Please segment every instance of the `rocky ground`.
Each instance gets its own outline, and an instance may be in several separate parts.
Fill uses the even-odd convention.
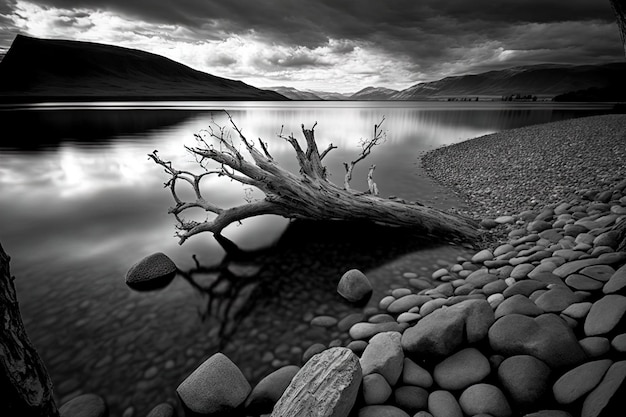
[[[309,325],[349,334],[343,343],[315,344],[304,352],[301,363],[282,367],[268,375],[252,388],[237,366],[222,354],[213,355],[181,384],[177,391],[187,409],[203,415],[261,415],[273,412],[272,416],[312,415],[405,417],[519,416],[548,417],[619,415],[626,389],[626,253],[623,246],[626,215],[626,116],[608,115],[528,127],[491,135],[433,151],[424,156],[424,166],[436,179],[465,197],[473,211],[466,213],[480,220],[489,237],[481,251],[456,259],[429,274],[406,274],[406,286],[392,289],[372,308],[343,317],[313,316]],[[340,294],[353,300],[369,293],[367,277],[353,273],[339,287]],[[162,404],[152,415],[173,415],[174,409]],[[90,400],[82,396],[67,403]]]

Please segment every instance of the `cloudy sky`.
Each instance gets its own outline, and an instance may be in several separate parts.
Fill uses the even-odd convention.
[[[7,51],[16,34],[20,33],[37,37],[91,41],[140,49],[166,56],[197,69],[220,76],[240,80],[259,87],[282,86],[328,91],[354,92],[369,85],[402,89],[422,81],[431,81],[444,77],[547,62],[554,63],[581,64],[623,61],[623,50],[612,10],[607,0],[274,0],[0,0],[0,53]]]

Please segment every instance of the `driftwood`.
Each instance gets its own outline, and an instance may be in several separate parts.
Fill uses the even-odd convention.
[[[2,320],[2,326],[0,330],[0,389],[3,398],[0,402],[0,416],[48,417],[54,417],[59,415],[52,396],[52,383],[43,363],[29,339],[24,328],[19,309],[13,278],[10,273],[9,258],[0,244],[0,313]]]
[[[360,221],[366,220],[383,225],[416,228],[428,233],[460,238],[464,240],[475,240],[479,234],[474,222],[462,216],[428,207],[418,203],[410,203],[377,197],[378,189],[373,180],[374,164],[368,172],[369,192],[359,192],[349,188],[354,166],[369,155],[373,147],[380,143],[383,138],[379,124],[375,126],[373,137],[362,143],[362,151],[351,163],[344,163],[346,171],[343,188],[328,181],[326,169],[322,162],[325,156],[336,147],[331,144],[320,154],[315,138],[314,126],[308,130],[302,124],[302,132],[306,141],[306,149],[302,148],[294,136],[280,133],[279,137],[288,142],[293,148],[299,167],[299,174],[293,173],[279,166],[271,156],[268,144],[259,139],[260,149],[246,137],[226,112],[232,128],[253,160],[247,160],[232,140],[226,127],[212,123],[208,129],[196,135],[198,146],[186,148],[204,169],[200,174],[176,169],[171,162],[161,159],[156,150],[148,157],[163,167],[170,177],[165,186],[170,188],[175,204],[169,211],[177,220],[179,243],[199,233],[208,232],[219,235],[226,226],[250,217],[266,214],[273,214],[293,219]],[[245,185],[257,188],[265,194],[264,199],[230,208],[222,208],[204,198],[200,185],[203,178],[208,175],[224,176]],[[191,208],[199,208],[207,212],[214,213],[215,217],[201,222],[184,220],[180,214]],[[191,201],[183,201],[176,190],[180,179],[192,188],[195,198]],[[207,164],[212,161],[218,164],[217,169],[210,169]]]
[[[613,9],[616,16],[617,23],[620,34],[624,48],[624,52],[626,55],[626,0],[610,0],[610,3]]]

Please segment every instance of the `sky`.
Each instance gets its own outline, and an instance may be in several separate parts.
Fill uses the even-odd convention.
[[[165,56],[199,70],[223,77],[240,80],[258,87],[285,86],[303,89],[352,93],[368,86],[385,87],[400,90],[421,82],[432,81],[446,77],[541,63],[588,64],[623,61],[624,53],[614,15],[608,0],[230,0],[0,0],[0,54],[7,51],[16,34],[47,38],[89,41],[139,49]]]

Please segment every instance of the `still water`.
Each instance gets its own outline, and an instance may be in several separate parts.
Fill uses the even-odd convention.
[[[315,342],[345,342],[346,336],[335,329],[311,328],[307,323],[314,315],[327,314],[340,318],[363,309],[347,305],[334,293],[337,280],[346,269],[360,268],[375,282],[375,299],[390,287],[407,285],[403,273],[429,274],[441,264],[467,252],[462,248],[388,230],[349,225],[294,223],[269,215],[229,226],[224,233],[229,241],[217,242],[211,235],[196,236],[180,247],[174,235],[174,220],[166,211],[172,204],[168,190],[162,187],[168,176],[146,156],[154,150],[180,168],[197,169],[196,163],[183,147],[195,145],[194,135],[212,123],[228,124],[220,109],[226,108],[249,139],[262,138],[279,164],[297,171],[295,158],[288,143],[276,136],[282,130],[301,139],[301,124],[308,128],[317,122],[315,133],[321,150],[331,143],[339,147],[325,158],[332,182],[343,182],[343,161],[350,161],[360,152],[359,141],[371,137],[374,124],[382,121],[387,140],[354,170],[353,188],[365,189],[366,168],[376,163],[375,179],[383,196],[393,195],[446,209],[463,203],[424,176],[418,161],[423,151],[505,129],[608,112],[611,106],[545,103],[521,103],[257,102],[121,103],[48,104],[0,109],[0,123],[4,132],[0,146],[0,242],[11,257],[21,308],[28,333],[44,359],[55,384],[55,395],[61,402],[86,391],[105,395],[115,416],[131,408],[139,416],[161,401],[175,401],[174,391],[179,382],[204,359],[220,349],[238,364],[252,383],[283,364],[297,363],[302,351]],[[124,286],[124,273],[134,262],[158,250],[174,260],[182,272],[167,289],[137,294]],[[244,203],[251,196],[245,186],[212,177],[203,185],[209,199],[225,207]]]

